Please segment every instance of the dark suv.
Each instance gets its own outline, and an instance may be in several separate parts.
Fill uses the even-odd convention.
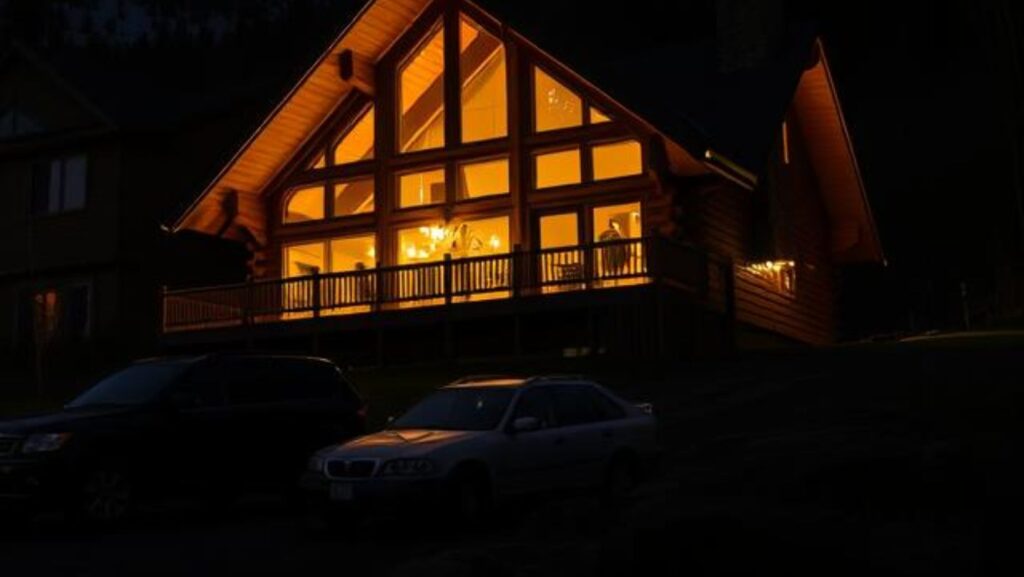
[[[158,359],[136,363],[105,378],[56,413],[0,423],[0,498],[39,505],[59,505],[95,521],[114,521],[124,516],[141,499],[175,495],[203,495],[220,502],[245,491],[294,488],[310,454],[326,445],[343,442],[365,431],[366,406],[335,364],[323,359],[262,355],[215,355],[198,357]]]

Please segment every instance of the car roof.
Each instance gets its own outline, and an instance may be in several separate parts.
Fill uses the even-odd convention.
[[[524,377],[515,377],[499,375],[482,375],[465,377],[441,388],[444,389],[494,388],[520,388],[528,386],[551,384],[593,384],[589,380],[581,376],[569,375],[555,375]]]
[[[265,353],[231,352],[219,352],[200,355],[188,355],[156,357],[139,359],[133,364],[170,363],[197,363],[208,360],[219,359],[274,359],[297,360],[322,363],[335,364],[330,360],[325,358],[301,355]]]

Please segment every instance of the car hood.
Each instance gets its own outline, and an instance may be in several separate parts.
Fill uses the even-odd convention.
[[[424,430],[387,430],[357,438],[328,452],[327,457],[397,457],[423,454],[480,437],[487,432]]]
[[[93,427],[102,422],[118,421],[137,411],[137,409],[121,407],[116,408],[108,407],[96,407],[94,408],[68,409],[56,412],[22,417],[9,420],[0,421],[0,434],[13,435],[25,435],[37,433],[65,433]]]

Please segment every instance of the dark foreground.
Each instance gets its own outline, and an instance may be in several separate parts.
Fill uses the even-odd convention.
[[[1024,352],[1013,339],[977,339],[762,357],[630,379],[630,367],[608,368],[606,378],[631,398],[654,401],[662,421],[667,457],[662,475],[638,490],[633,502],[622,511],[607,511],[590,497],[538,501],[510,510],[488,530],[468,532],[440,530],[436,518],[375,519],[357,533],[332,533],[278,501],[252,499],[216,515],[191,504],[161,506],[118,531],[90,532],[67,526],[58,519],[41,518],[28,525],[1,523],[0,566],[4,575],[143,575],[295,574],[362,571],[396,575],[620,575],[639,574],[938,575],[1024,574],[1017,548],[1021,524],[1020,419],[1024,398]],[[399,402],[382,396],[381,406]],[[373,405],[374,389],[365,390]]]

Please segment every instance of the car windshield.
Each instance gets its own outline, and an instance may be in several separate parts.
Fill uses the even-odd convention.
[[[462,431],[482,431],[495,429],[499,424],[515,393],[515,389],[505,388],[466,388],[462,389],[445,389],[437,392],[420,402],[392,424],[391,429],[424,429]]]
[[[154,362],[134,365],[114,373],[104,378],[68,404],[67,408],[79,408],[101,406],[138,406],[152,403],[157,400],[161,393],[193,364],[192,360]]]

